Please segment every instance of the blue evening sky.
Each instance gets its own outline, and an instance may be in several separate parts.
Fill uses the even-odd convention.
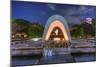
[[[63,16],[68,22],[68,23],[72,24],[73,23],[80,23],[80,20],[84,18],[94,18],[95,20],[96,16],[96,6],[81,5],[77,5],[65,4],[61,4],[47,3],[32,2],[15,1],[12,1],[12,6],[11,4],[12,10],[11,20],[12,19],[24,19],[30,22],[38,22],[44,25],[45,25],[46,22],[49,17],[55,14],[59,14]]]

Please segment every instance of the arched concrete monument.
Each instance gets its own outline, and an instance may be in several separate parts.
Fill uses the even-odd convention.
[[[42,37],[44,41],[48,41],[52,32],[54,29],[55,28],[57,27],[58,28],[61,30],[64,37],[65,42],[66,41],[69,41],[70,43],[71,39],[71,38],[68,26],[66,19],[62,16],[60,15],[54,15],[50,17],[47,21],[44,29],[43,36],[44,37]],[[54,32],[57,33],[57,31]]]

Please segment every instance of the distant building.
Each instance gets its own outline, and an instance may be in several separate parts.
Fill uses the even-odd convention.
[[[81,22],[82,23],[87,23],[92,24],[92,18],[84,18],[86,19],[82,19]]]
[[[12,37],[13,39],[20,38],[27,38],[28,35],[26,33],[22,32],[18,33],[20,32],[12,32]]]

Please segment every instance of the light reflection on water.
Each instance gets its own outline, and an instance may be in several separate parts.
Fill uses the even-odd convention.
[[[51,58],[55,59],[55,61],[56,63],[67,63],[68,62],[69,63],[69,60],[68,59],[66,59],[66,57],[67,55],[59,55],[59,58],[58,55],[57,56],[53,56],[53,57],[48,57],[48,60],[44,61],[43,62],[40,60],[44,58],[42,56],[27,56],[27,57],[24,56],[24,57],[12,57],[11,63],[12,62],[12,65],[16,66],[17,65],[17,66],[23,66],[24,65],[48,64],[48,63],[44,63],[47,62]],[[87,61],[95,61],[96,60],[95,54],[93,53],[92,54],[72,54],[72,56],[74,60],[74,62],[87,62]],[[52,63],[52,60],[51,60]],[[70,61],[71,62],[71,61]],[[72,62],[73,62],[73,61]],[[42,62],[42,63],[41,63]]]

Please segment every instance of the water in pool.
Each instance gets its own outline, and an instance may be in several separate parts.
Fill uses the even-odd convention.
[[[66,54],[60,55],[56,55],[45,57],[41,55],[37,55],[33,56],[34,55],[28,56],[13,56],[11,60],[11,66],[15,66],[13,67],[18,66],[31,65],[38,65],[42,64],[40,65],[45,64],[51,64],[64,63],[78,62],[83,62],[96,61],[96,59],[95,55],[96,57],[95,53],[88,53],[82,54],[78,53],[76,54],[72,54],[70,55]]]

